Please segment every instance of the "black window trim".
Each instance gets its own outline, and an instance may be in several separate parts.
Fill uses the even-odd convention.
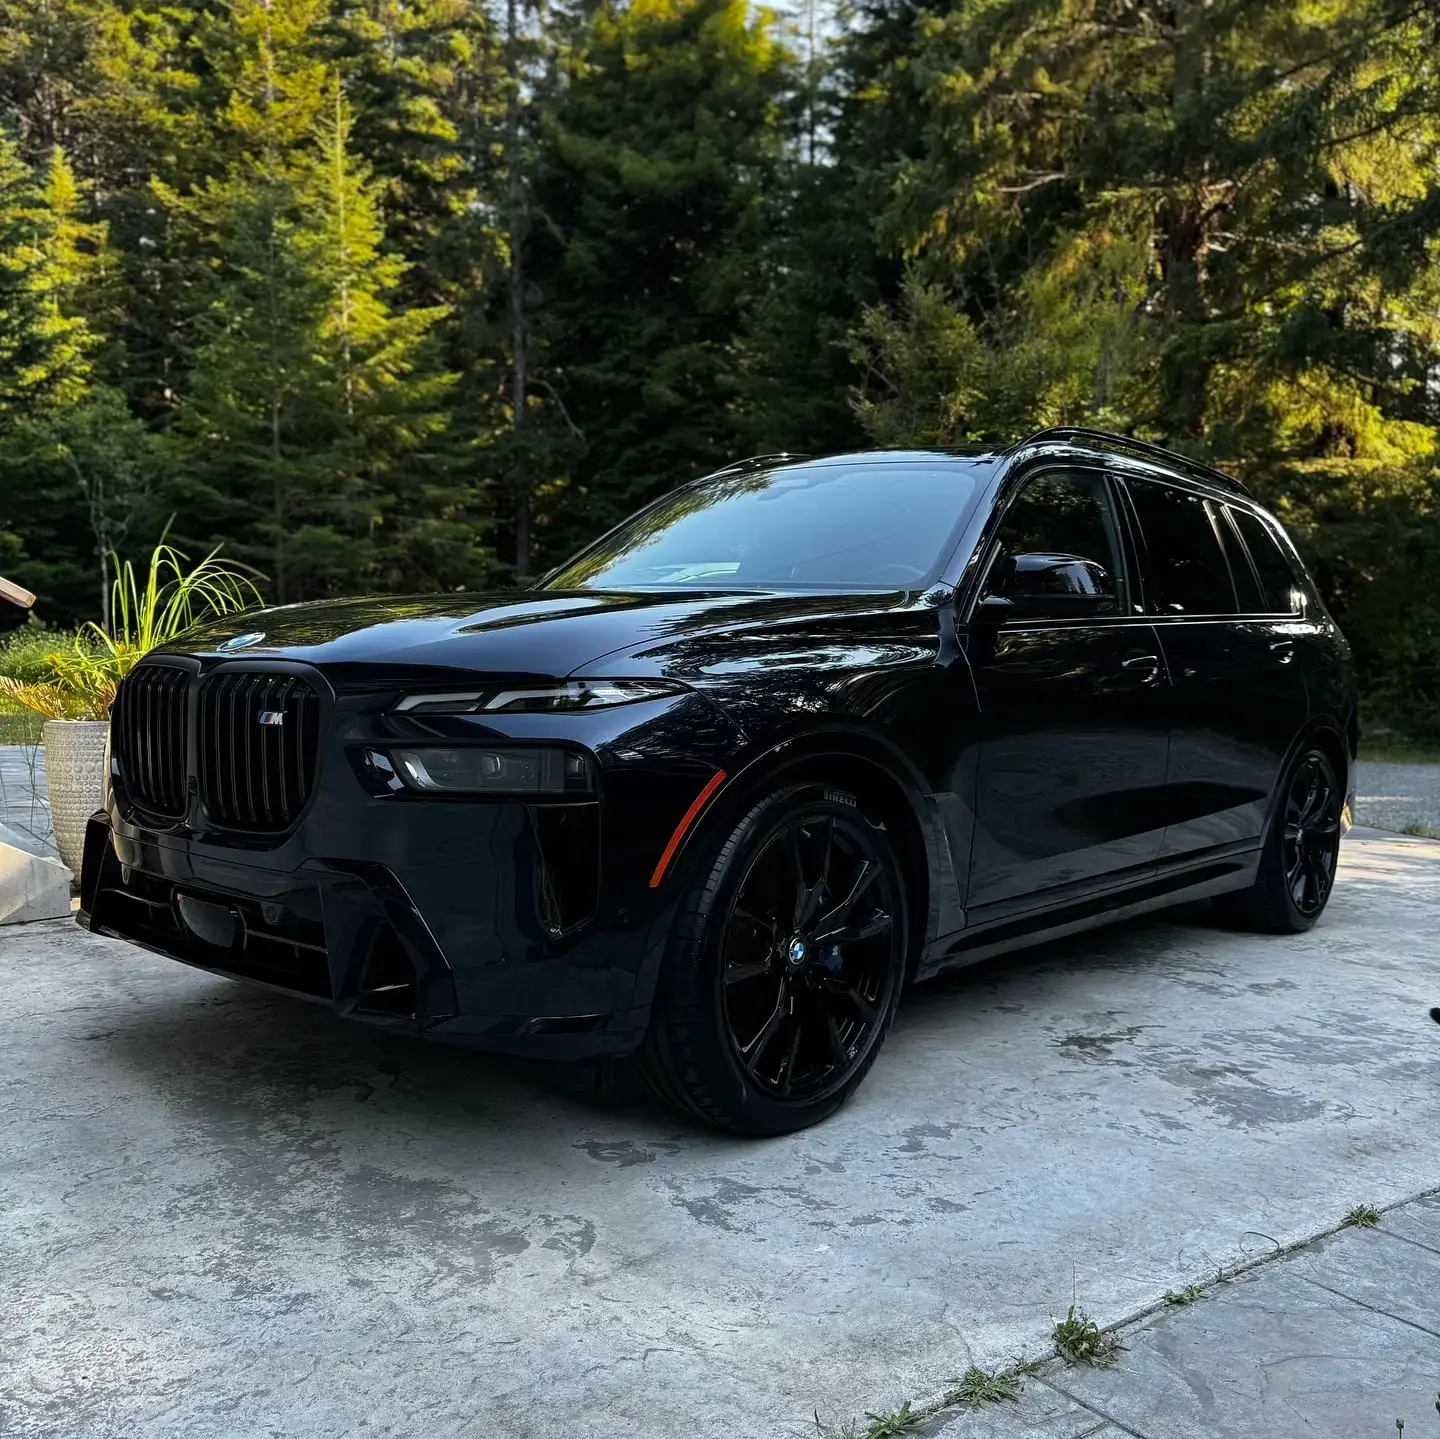
[[[984,558],[976,569],[974,583],[963,607],[964,625],[972,624],[992,569],[999,556],[999,534],[1006,516],[1023,490],[1034,481],[1055,473],[1080,472],[1099,477],[1110,506],[1118,542],[1123,594],[1130,607],[1111,615],[1006,620],[1005,630],[1134,625],[1148,625],[1152,617],[1144,612],[1134,523],[1112,467],[1102,459],[1088,455],[1064,456],[1048,455],[1040,462],[1026,466],[1016,474],[1015,481],[998,495],[977,550]]]

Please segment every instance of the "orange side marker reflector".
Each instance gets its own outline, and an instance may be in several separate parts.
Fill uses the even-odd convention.
[[[658,887],[675,852],[687,832],[706,804],[726,778],[726,772],[720,769],[704,786],[681,819],[660,857],[649,883],[651,888]]]

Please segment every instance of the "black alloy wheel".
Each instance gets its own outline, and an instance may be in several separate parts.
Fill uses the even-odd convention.
[[[1221,896],[1217,902],[1222,913],[1239,924],[1264,932],[1295,933],[1309,929],[1322,914],[1332,892],[1338,864],[1343,799],[1334,764],[1324,750],[1315,747],[1301,752],[1286,771],[1262,852],[1255,883],[1250,889]]]
[[[1295,770],[1286,800],[1282,836],[1282,859],[1287,888],[1297,913],[1308,918],[1316,918],[1324,907],[1333,885],[1339,852],[1341,803],[1332,768],[1324,754],[1312,750]]]
[[[903,875],[887,830],[864,814],[850,795],[808,787],[773,794],[749,813],[720,847],[679,914],[640,1067],[654,1090],[671,1104],[734,1131],[775,1135],[809,1126],[833,1112],[865,1077],[892,1019],[906,969],[907,919]]]
[[[899,941],[893,880],[880,854],[880,834],[846,813],[800,813],[777,830],[749,864],[729,904],[722,931],[721,1003],[735,1056],[756,1086],[779,1099],[805,1101],[820,1097],[846,1082],[865,1054],[880,1022]]]

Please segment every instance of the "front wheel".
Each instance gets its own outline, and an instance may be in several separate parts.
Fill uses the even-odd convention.
[[[1332,891],[1339,857],[1342,799],[1334,765],[1324,751],[1314,747],[1297,756],[1282,782],[1281,799],[1265,841],[1254,887],[1218,900],[1222,914],[1246,927],[1269,933],[1299,933],[1312,927],[1323,912]]]
[[[771,1136],[802,1129],[832,1114],[862,1082],[892,1021],[905,973],[908,929],[903,874],[890,835],[848,795],[816,786],[794,786],[776,792],[757,804],[718,845],[682,901],[659,979],[651,1025],[640,1058],[640,1070],[658,1097],[684,1112],[735,1132]]]

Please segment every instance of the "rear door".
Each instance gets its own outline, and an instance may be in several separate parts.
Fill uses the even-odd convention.
[[[1175,484],[1129,476],[1125,482],[1138,524],[1147,603],[1171,677],[1171,740],[1165,784],[1166,828],[1160,851],[1161,860],[1201,857],[1258,842],[1281,766],[1308,713],[1303,670],[1295,661],[1295,617],[1274,614],[1259,576],[1225,503]]]
[[[1135,609],[1114,493],[1099,470],[1060,467],[1026,479],[1003,517],[967,632],[967,650],[977,691],[981,732],[968,904],[974,923],[1145,874],[1156,862],[1164,824],[1156,811],[1165,777],[1167,738],[1166,681],[1153,627]]]

